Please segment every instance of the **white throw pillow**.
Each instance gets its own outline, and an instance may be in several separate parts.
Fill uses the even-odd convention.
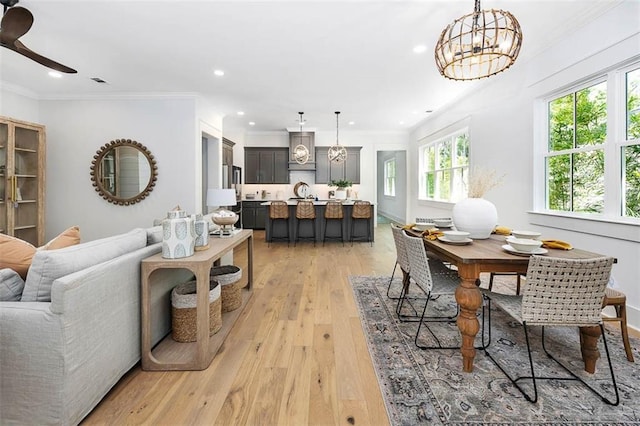
[[[8,268],[0,269],[0,301],[20,301],[25,283],[18,273],[12,269]]]
[[[46,251],[38,251],[34,256],[27,277],[21,301],[51,301],[51,286],[56,279],[69,274],[109,260],[146,246],[147,242],[147,232],[141,228],[136,228],[130,232],[56,250]]]

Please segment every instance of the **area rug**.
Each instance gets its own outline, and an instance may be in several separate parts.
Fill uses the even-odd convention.
[[[395,313],[396,302],[386,296],[390,277],[374,276],[350,276],[350,280],[359,309],[362,324],[384,398],[390,421],[393,425],[467,425],[491,424],[510,425],[640,425],[640,364],[627,362],[619,332],[607,329],[607,338],[620,394],[620,405],[616,407],[608,405],[578,382],[557,380],[538,381],[538,402],[533,404],[525,400],[521,394],[481,350],[477,350],[473,373],[463,373],[461,353],[458,349],[418,349],[414,344],[417,322],[399,322]],[[492,309],[492,354],[516,374],[526,374],[528,363],[524,334],[521,327],[498,309]],[[567,328],[546,329],[547,348],[601,391],[611,395],[612,390],[602,341],[599,348],[603,357],[598,361],[596,374],[590,375],[582,370],[577,329]],[[540,328],[533,327],[530,334],[536,371],[544,375],[567,375],[545,356],[540,343]],[[459,334],[455,322],[442,322],[428,326],[444,345],[459,346]],[[442,312],[455,312],[455,299],[451,296],[442,296],[429,302],[429,307]],[[421,331],[420,343],[432,345],[436,342],[431,334]],[[390,294],[397,294],[401,284],[400,278],[393,278]],[[640,340],[632,338],[632,346],[637,362],[640,358],[638,351]],[[421,301],[415,301],[415,308],[421,312]]]

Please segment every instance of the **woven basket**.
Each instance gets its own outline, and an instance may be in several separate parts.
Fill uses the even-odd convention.
[[[179,285],[174,288],[171,294],[172,308],[172,338],[178,342],[193,342],[197,341],[197,321],[196,306],[197,302],[196,287],[196,281],[194,280]],[[221,287],[218,282],[214,280],[210,280],[209,303],[209,326],[210,336],[218,332],[222,326],[222,316]]]
[[[232,311],[240,307],[242,303],[241,283],[240,280],[242,276],[242,269],[233,265],[226,265],[222,266],[215,266],[211,268],[210,279],[218,282],[221,286],[222,312],[227,312]]]

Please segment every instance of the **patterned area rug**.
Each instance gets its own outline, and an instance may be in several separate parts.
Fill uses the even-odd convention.
[[[626,359],[620,333],[607,329],[607,339],[620,394],[620,406],[609,406],[577,381],[550,380],[538,381],[538,402],[533,404],[525,400],[520,393],[481,350],[477,350],[473,373],[462,373],[462,359],[459,349],[422,350],[413,345],[418,323],[399,322],[395,313],[395,302],[386,296],[389,277],[351,276],[350,280],[360,312],[363,327],[385,401],[391,423],[395,425],[467,425],[471,424],[566,425],[595,425],[640,424],[640,340],[632,338],[631,343],[637,363],[630,363]],[[602,392],[612,396],[612,391],[602,339],[599,348],[602,356],[597,365],[597,372],[593,375],[584,372],[580,354],[577,328],[547,328],[545,333],[548,350]],[[527,375],[528,361],[523,329],[498,309],[491,309],[492,335],[491,352],[514,375]],[[540,327],[532,327],[530,335],[537,374],[566,376],[563,370],[545,355],[540,343]],[[459,346],[459,334],[455,322],[430,323],[429,328],[443,345]],[[454,296],[441,296],[429,303],[430,313],[432,308],[443,313],[456,311]],[[423,327],[419,341],[427,345],[435,344],[433,336]],[[397,295],[401,284],[400,278],[395,278],[391,287],[391,295]],[[420,313],[423,305],[417,300],[414,306]],[[481,342],[478,335],[476,346]]]

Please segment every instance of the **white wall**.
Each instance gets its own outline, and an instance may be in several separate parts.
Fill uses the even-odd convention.
[[[200,136],[197,132],[196,108],[194,98],[176,99],[149,99],[42,101],[40,105],[41,112],[39,121],[47,126],[46,215],[46,240],[70,226],[79,225],[83,241],[125,232],[135,227],[150,227],[154,219],[165,217],[167,211],[178,205],[192,214],[196,209],[196,152]],[[154,189],[147,198],[132,206],[118,206],[103,200],[93,188],[89,173],[92,159],[100,147],[117,138],[135,140],[146,146],[155,157],[158,168],[158,178]]]
[[[35,96],[29,93],[17,91],[17,89],[4,86],[0,82],[0,115],[16,119],[40,124],[39,106],[39,102]]]
[[[418,189],[417,182],[419,140],[459,121],[468,120],[471,143],[471,164],[493,169],[505,177],[502,184],[485,196],[497,206],[500,224],[513,228],[525,228],[540,230],[544,237],[565,240],[580,248],[616,257],[618,261],[613,272],[619,287],[627,296],[629,323],[640,329],[640,231],[640,226],[625,225],[628,238],[621,239],[607,237],[616,225],[609,222],[591,222],[589,232],[576,232],[579,228],[586,229],[577,221],[543,220],[529,213],[533,208],[533,141],[534,128],[533,107],[536,99],[552,91],[575,82],[640,53],[640,40],[638,20],[640,13],[640,2],[627,1],[615,8],[592,24],[575,32],[563,42],[526,62],[518,62],[509,70],[485,80],[475,91],[435,114],[413,132],[408,155],[412,178],[409,183],[412,216],[449,213],[452,205],[417,202]]]

